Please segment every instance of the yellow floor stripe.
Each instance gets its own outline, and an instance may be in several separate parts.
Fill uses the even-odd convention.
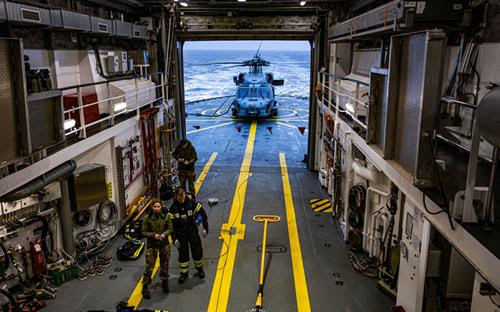
[[[190,131],[185,132],[188,134],[190,134],[195,133],[211,129],[228,125],[234,123],[234,121],[232,121],[230,122],[224,123],[212,126],[202,128]]]
[[[204,167],[198,178],[195,183],[195,193],[199,193],[198,192],[208,173],[218,154],[217,152],[214,152]]]
[[[257,126],[257,121],[252,121],[248,138],[246,148],[237,183],[235,193],[229,218],[227,223],[222,225],[220,237],[224,242],[221,249],[217,270],[207,311],[214,312],[226,311],[230,290],[231,282],[238,243],[239,240],[244,238],[245,225],[241,223],[243,213],[244,203],[248,179],[251,175],[250,170]],[[236,234],[231,236],[230,233],[231,227],[235,228]]]
[[[311,208],[313,208],[313,209],[323,205],[329,203],[329,200],[327,199],[323,200],[322,200],[313,204],[311,204]]]
[[[307,312],[311,311],[308,293],[308,289],[304,269],[302,258],[299,235],[296,223],[296,218],[291,189],[288,175],[288,171],[286,163],[286,159],[284,153],[279,154],[282,177],[283,189],[286,209],[287,221],[290,245],[294,279],[295,289],[296,295],[297,311],[302,312]]]
[[[217,152],[213,152],[209,160],[205,165],[196,182],[195,183],[195,193],[199,193],[198,192],[211,166],[215,160],[217,156]],[[142,300],[142,276],[132,293],[128,300],[128,305],[133,306],[137,308]],[[159,258],[157,258],[154,269],[152,275],[153,279],[160,266]]]

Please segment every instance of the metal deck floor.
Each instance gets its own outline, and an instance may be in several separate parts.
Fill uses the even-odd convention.
[[[316,213],[308,206],[311,198],[327,196],[318,183],[317,174],[308,172],[302,162],[307,146],[307,131],[303,136],[295,126],[307,126],[307,114],[293,115],[307,101],[290,99],[291,116],[269,121],[263,120],[258,122],[244,205],[239,207],[245,229],[244,239],[239,240],[235,258],[231,284],[221,286],[230,290],[226,306],[212,306],[212,311],[246,311],[254,307],[258,285],[260,254],[258,248],[261,244],[263,225],[252,220],[254,214],[274,214],[282,216],[281,222],[269,225],[267,243],[275,246],[266,256],[268,268],[264,292],[264,307],[266,311],[308,311],[296,302],[294,277],[279,156],[280,151],[285,153],[306,279],[311,311],[357,311],[376,312],[389,311],[394,302],[376,288],[376,281],[354,271],[349,262],[346,247],[336,224],[328,213]],[[249,135],[250,122],[240,121],[221,126],[212,127],[233,121],[229,118],[208,119],[202,116],[189,116],[188,121],[188,137],[197,149],[199,158],[197,167],[198,173],[214,152],[219,152],[196,197],[202,202],[211,197],[218,197],[219,203],[211,208],[205,205],[209,218],[210,232],[207,238],[203,239],[206,277],[203,281],[193,275],[193,268],[186,283],[181,285],[177,283],[178,271],[177,250],[173,246],[170,264],[170,293],[166,295],[162,293],[158,276],[154,277],[150,300],[141,300],[139,309],[161,309],[171,311],[207,311],[211,296],[222,246],[219,234],[222,224],[227,223],[235,193],[240,191],[236,186]],[[102,277],[91,277],[84,281],[72,281],[60,287],[56,300],[48,301],[48,311],[82,311],[95,310],[114,311],[118,301],[127,301],[140,279],[144,269],[144,256],[133,262],[122,262],[115,260]],[[112,255],[123,239],[119,237],[108,252]],[[202,105],[217,107],[215,101],[208,101]],[[236,126],[241,126],[241,132],[237,131]]]

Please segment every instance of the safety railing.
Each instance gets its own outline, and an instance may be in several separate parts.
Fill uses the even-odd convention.
[[[72,96],[77,98],[76,105],[64,104],[63,114],[64,118],[64,132],[66,136],[78,133],[80,138],[86,138],[88,130],[90,127],[107,122],[109,126],[113,126],[117,118],[122,115],[135,111],[139,119],[141,108],[145,106],[153,106],[155,103],[166,99],[167,89],[167,80],[164,73],[154,73],[118,79],[112,79],[105,81],[66,87],[59,89],[64,92],[65,96]],[[85,90],[89,88],[101,89],[98,95],[97,89],[94,93],[98,99],[89,103],[84,103]],[[113,85],[120,82],[134,80],[133,90],[128,91],[124,91]],[[113,94],[113,88],[123,91],[123,94]],[[153,77],[159,77],[159,82],[155,84],[152,80]],[[86,116],[92,112],[98,112],[98,116]],[[70,93],[72,89],[76,93]],[[124,87],[131,87],[129,84]]]
[[[360,117],[366,117],[369,104],[367,100],[363,101],[364,96],[361,92],[361,88],[369,86],[368,83],[358,80],[340,76],[323,71],[318,72],[318,80],[321,88],[321,92],[318,96],[322,106],[326,106],[334,113],[336,118],[338,118],[340,113],[347,115],[356,123],[363,128],[367,130],[366,118],[360,119]],[[354,84],[354,94],[350,94],[343,91],[343,87],[342,83],[347,81]]]

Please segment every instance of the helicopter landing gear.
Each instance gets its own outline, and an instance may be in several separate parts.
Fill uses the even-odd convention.
[[[237,117],[238,111],[237,109],[233,108],[232,111],[232,115],[233,117]]]
[[[277,116],[278,116],[278,109],[271,109],[271,115],[272,117]]]

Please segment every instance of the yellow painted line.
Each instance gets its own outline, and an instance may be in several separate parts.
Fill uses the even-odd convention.
[[[214,152],[204,167],[198,178],[195,183],[195,193],[199,193],[198,192],[208,173],[218,154],[217,152]]]
[[[234,123],[234,121],[230,121],[232,122],[229,122],[212,126],[202,128],[190,131],[185,132],[188,134],[190,134],[195,133],[211,129],[228,125]]]
[[[238,179],[228,222],[222,225],[220,236],[223,241],[216,274],[207,311],[210,312],[217,312],[226,311],[230,290],[231,282],[237,250],[238,240],[243,239],[245,230],[245,224],[241,224],[247,185],[248,180],[251,175],[250,170],[257,127],[257,121],[252,121],[248,138],[245,152]],[[235,228],[236,231],[234,235],[229,235],[231,228]]]
[[[128,305],[133,306],[137,308],[142,300],[142,276],[137,284],[128,300]],[[215,160],[217,156],[217,152],[213,152],[209,160],[204,167],[200,175],[195,183],[195,193],[199,193],[198,192],[211,166]],[[155,266],[152,273],[152,277],[153,279],[160,266],[159,258],[157,258],[156,261]]]
[[[311,311],[308,293],[308,289],[304,269],[302,258],[299,236],[296,221],[295,211],[293,201],[291,189],[288,175],[288,171],[286,163],[286,159],[284,153],[280,153],[280,164],[282,176],[283,189],[286,209],[287,222],[290,245],[294,279],[297,307],[297,311],[302,312],[309,312]]]

